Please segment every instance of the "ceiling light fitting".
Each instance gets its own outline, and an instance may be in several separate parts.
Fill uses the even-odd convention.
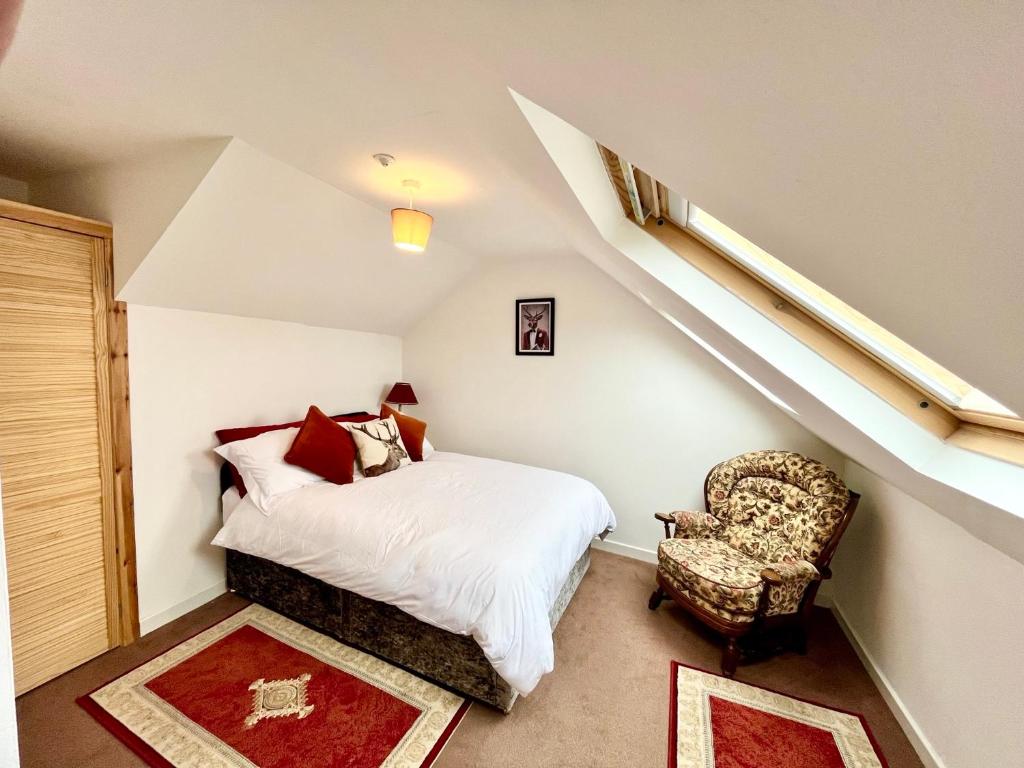
[[[395,208],[391,210],[393,240],[395,247],[403,251],[420,253],[425,251],[432,227],[433,217],[428,214],[413,207],[413,195],[420,187],[419,181],[412,179],[404,179],[402,185],[409,193],[409,208]]]

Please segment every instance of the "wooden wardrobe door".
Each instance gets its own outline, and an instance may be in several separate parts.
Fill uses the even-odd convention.
[[[106,319],[107,262],[102,238],[0,218],[0,461],[16,689],[20,694],[109,649],[117,631],[116,560],[110,528],[114,523],[112,501],[109,382],[110,370]]]

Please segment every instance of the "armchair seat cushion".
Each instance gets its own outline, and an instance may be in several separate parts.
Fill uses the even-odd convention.
[[[754,620],[765,584],[761,574],[766,565],[718,539],[673,539],[662,540],[658,550],[659,571],[668,578],[674,587],[699,606],[733,622],[748,622]],[[765,616],[797,612],[807,586],[819,578],[817,570],[807,561],[782,561],[767,565],[781,582],[769,587]]]
[[[675,587],[703,607],[731,621],[752,621],[757,610],[764,584],[760,574],[764,564],[717,539],[688,539],[674,538],[661,541],[658,549],[659,571],[672,581]]]

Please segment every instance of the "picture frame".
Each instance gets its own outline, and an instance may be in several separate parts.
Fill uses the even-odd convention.
[[[515,342],[516,356],[553,356],[555,337],[555,300],[552,296],[545,298],[516,299]]]

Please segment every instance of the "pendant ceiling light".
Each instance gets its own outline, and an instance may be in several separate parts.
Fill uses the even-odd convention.
[[[403,181],[403,187],[409,191],[409,208],[395,208],[391,210],[393,242],[398,249],[409,252],[421,253],[425,251],[432,227],[433,217],[422,211],[413,208],[413,191],[419,189],[420,185],[416,180],[408,179]]]

